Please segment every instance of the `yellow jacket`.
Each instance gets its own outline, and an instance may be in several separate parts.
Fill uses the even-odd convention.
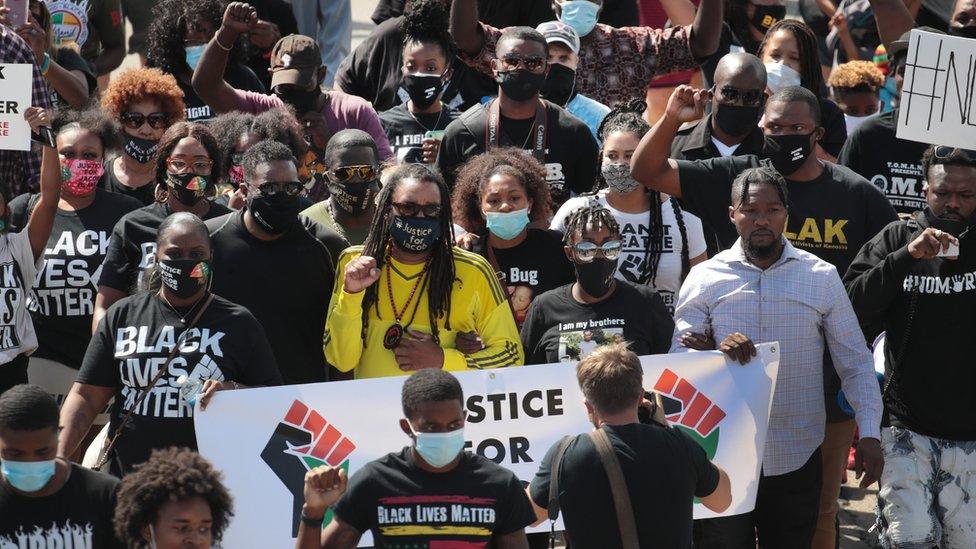
[[[525,362],[519,335],[507,299],[490,265],[480,256],[455,247],[453,251],[456,277],[451,298],[450,330],[445,329],[443,319],[437,319],[440,345],[444,350],[444,370],[455,371],[520,365]],[[369,308],[369,322],[365,342],[361,338],[363,291],[353,294],[343,291],[344,267],[362,252],[362,246],[353,246],[344,251],[338,262],[336,280],[326,324],[324,348],[327,361],[342,372],[354,371],[357,379],[409,374],[398,367],[393,351],[383,347],[383,338],[388,328],[394,324],[394,315],[387,289],[388,272],[392,273],[393,296],[398,309],[402,309],[423,268],[422,264],[403,264],[391,258],[390,269],[384,267],[377,282],[379,317],[374,306]],[[418,290],[401,319],[402,327],[432,334],[429,322],[427,286]],[[466,355],[454,348],[456,333],[474,331],[481,337],[485,347],[477,353]]]

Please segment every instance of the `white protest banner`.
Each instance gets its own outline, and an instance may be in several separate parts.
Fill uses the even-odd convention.
[[[219,392],[206,411],[194,413],[199,451],[220,469],[235,502],[235,516],[223,539],[226,547],[289,547],[297,531],[301,511],[304,473],[322,463],[346,468],[351,476],[368,462],[411,443],[400,429],[402,377]],[[667,417],[704,447],[707,455],[727,471],[732,483],[732,505],[723,516],[748,512],[754,507],[771,401],[778,370],[778,343],[760,345],[758,356],[747,366],[728,363],[720,352],[703,352],[641,357],[646,388],[665,395]],[[523,481],[531,481],[548,449],[564,435],[584,433],[591,430],[572,364],[556,364],[455,373],[463,386],[467,415],[465,432],[468,448],[512,470]],[[696,519],[717,516],[700,505],[694,505]]]
[[[26,151],[30,150],[30,127],[24,117],[25,110],[31,106],[32,88],[32,64],[8,64],[0,63],[0,150],[11,150]]]
[[[976,103],[976,40],[922,31],[914,28],[910,35],[899,110],[897,133],[898,138],[940,145],[946,145],[970,149],[976,147],[976,112],[972,109]]]

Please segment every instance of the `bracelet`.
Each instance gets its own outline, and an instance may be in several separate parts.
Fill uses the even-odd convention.
[[[214,43],[223,50],[228,52],[232,50],[233,46],[233,45],[230,47],[226,47],[222,44],[220,42],[216,33],[215,34],[213,40]]]
[[[311,527],[317,528],[321,528],[324,517],[315,518],[307,516],[304,510],[302,510],[301,515],[301,522],[305,525]]]
[[[48,53],[44,53],[43,61],[39,68],[40,72],[41,72],[42,76],[46,76],[50,69],[51,59]]]

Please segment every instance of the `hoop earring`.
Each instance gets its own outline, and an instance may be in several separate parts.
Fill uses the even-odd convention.
[[[154,197],[155,201],[162,204],[167,202],[169,197],[169,190],[164,188],[163,186],[157,185],[157,186],[154,192]]]

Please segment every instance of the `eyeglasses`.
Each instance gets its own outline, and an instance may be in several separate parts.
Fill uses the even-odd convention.
[[[962,155],[966,160],[976,162],[976,151],[968,149],[956,148],[948,146],[937,146],[934,150],[934,157],[939,160],[947,160],[954,155]]]
[[[760,103],[764,97],[764,90],[758,90],[754,89],[748,90],[743,90],[730,86],[725,86],[721,88],[721,95],[726,101],[734,103],[741,101],[742,105],[756,105]]]
[[[156,112],[146,115],[136,112],[125,112],[120,116],[121,121],[125,127],[135,130],[141,128],[144,123],[148,121],[151,128],[156,129],[164,129],[168,127],[170,123],[170,116],[166,113],[160,112]]]
[[[292,181],[290,182],[267,182],[256,185],[253,186],[257,188],[261,195],[267,196],[271,196],[282,193],[289,196],[297,196],[302,190],[304,186],[300,181]]]
[[[354,165],[352,166],[341,166],[330,171],[333,180],[340,182],[346,181],[358,174],[362,180],[371,180],[375,178],[376,174],[376,167],[371,165]]]
[[[547,58],[540,56],[523,57],[514,54],[510,54],[500,58],[501,64],[508,70],[514,70],[521,66],[531,72],[540,72],[548,63]]]
[[[605,241],[601,246],[589,241],[584,240],[577,243],[572,246],[576,257],[580,262],[587,263],[592,262],[596,257],[598,251],[601,252],[604,258],[611,260],[618,258],[622,250],[622,240],[613,240]]]
[[[417,214],[422,212],[424,216],[430,218],[439,217],[442,208],[440,204],[417,204],[412,202],[400,203],[393,202],[393,206],[401,215],[409,217],[415,217]]]
[[[190,162],[177,158],[168,158],[166,162],[168,167],[176,173],[185,173],[189,171],[199,175],[210,175],[213,161],[206,159],[197,159]]]

